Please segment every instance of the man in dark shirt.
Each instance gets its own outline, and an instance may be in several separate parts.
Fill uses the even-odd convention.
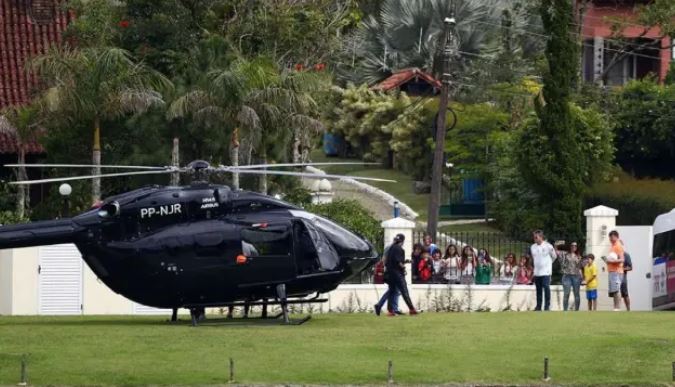
[[[389,287],[388,316],[396,316],[395,310],[392,307],[396,293],[400,293],[408,307],[410,315],[418,314],[411,300],[409,294],[405,278],[405,253],[402,247],[405,237],[403,234],[398,234],[394,239],[393,243],[388,251],[385,267],[385,280]]]
[[[628,272],[632,270],[632,261],[630,255],[626,252],[624,252],[624,262],[623,266],[624,274],[620,289],[621,294],[627,311],[630,311],[630,299],[629,295],[628,288],[627,276]]]

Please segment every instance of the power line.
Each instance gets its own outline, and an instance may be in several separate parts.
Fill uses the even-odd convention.
[[[548,39],[552,37],[550,35],[542,34],[525,29],[513,26],[510,27],[506,26],[502,26],[498,24],[481,21],[474,21],[477,23],[506,28],[514,30],[517,30],[529,35],[541,37]],[[648,58],[650,59],[661,60],[662,58],[658,56],[655,56],[633,52],[603,47],[603,50],[624,53],[626,53],[640,57]],[[586,43],[582,43],[583,46],[590,47],[594,46]],[[662,48],[652,48],[655,50],[664,50],[669,48]],[[571,33],[579,36],[581,35],[575,33]],[[611,40],[607,39],[603,38],[605,40]]]

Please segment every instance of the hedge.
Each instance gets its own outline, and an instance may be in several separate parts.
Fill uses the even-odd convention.
[[[619,177],[618,181],[596,184],[586,195],[585,208],[590,208],[599,205],[604,205],[619,210],[617,224],[624,225],[652,225],[658,215],[671,211],[675,206],[675,181],[671,180],[645,179],[636,179],[625,175]]]

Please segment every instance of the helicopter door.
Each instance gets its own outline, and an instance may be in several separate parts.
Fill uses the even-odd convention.
[[[338,267],[340,260],[339,256],[333,246],[319,230],[309,221],[304,219],[294,222],[294,236],[296,247],[296,261],[299,275],[315,273],[319,271],[329,271],[334,270]]]
[[[270,224],[258,227],[249,227],[241,229],[241,245],[242,253],[247,259],[246,264],[240,265],[242,274],[250,275],[250,278],[242,278],[245,283],[252,284],[277,283],[286,281],[295,277],[295,265],[292,255],[293,249],[292,242],[292,234],[290,224]]]

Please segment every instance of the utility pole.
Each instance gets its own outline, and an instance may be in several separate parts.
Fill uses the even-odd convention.
[[[436,241],[437,227],[440,203],[441,189],[444,161],[444,153],[446,130],[446,121],[447,107],[449,102],[450,84],[451,83],[450,66],[451,57],[455,54],[457,43],[455,31],[456,22],[454,17],[448,17],[444,19],[443,49],[442,86],[440,96],[439,110],[437,118],[436,129],[436,144],[434,154],[432,172],[432,180],[430,197],[428,211],[427,233],[431,236],[432,240]]]

